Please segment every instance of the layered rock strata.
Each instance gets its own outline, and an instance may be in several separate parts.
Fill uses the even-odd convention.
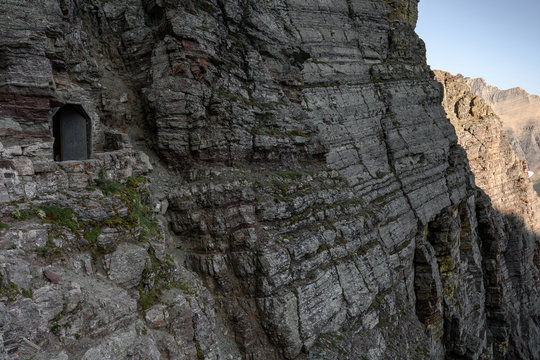
[[[47,359],[156,358],[332,359],[538,357],[537,266],[532,263],[534,237],[525,224],[512,222],[493,208],[488,198],[477,189],[465,154],[442,107],[442,91],[425,62],[424,43],[414,34],[417,0],[261,1],[36,1],[31,5],[14,0],[0,3],[3,62],[1,155],[8,161],[1,220],[9,231],[25,229],[27,220],[54,243],[54,256],[36,257],[32,242],[20,241],[0,255],[13,260],[13,269],[30,269],[24,281],[17,276],[27,270],[3,271],[0,355],[17,360],[25,350]],[[51,109],[66,103],[82,103],[90,118],[95,159],[67,164],[52,162]],[[35,169],[36,161],[21,146],[41,148],[40,160],[47,169],[84,168],[81,184],[65,182],[48,191],[36,173],[25,174],[24,183],[37,183],[34,195],[7,186],[11,178],[23,176],[24,169],[11,164],[18,156]],[[148,186],[140,177],[149,170],[140,152],[125,148],[125,138],[108,127],[130,133],[134,147],[143,149],[155,159]],[[50,208],[72,209],[68,223],[59,224]],[[131,170],[126,170],[100,158],[120,156]],[[17,215],[28,207],[29,217]]]
[[[212,334],[216,332],[215,315],[211,296],[194,275],[184,268],[177,266],[166,252],[166,240],[149,204],[145,176],[151,167],[145,154],[128,149],[94,154],[93,159],[85,161],[55,162],[41,156],[29,155],[35,145],[1,147],[0,180],[1,221],[0,236],[0,354],[2,359],[123,359],[130,358],[159,359],[164,348],[171,358],[196,358],[198,354],[210,357],[219,350]],[[159,294],[160,298],[159,306],[153,300]]]
[[[444,85],[444,95],[443,105],[458,135],[458,143],[465,149],[477,185],[489,198],[494,209],[506,216],[500,225],[509,229],[524,228],[530,233],[518,231],[489,244],[491,254],[485,254],[484,262],[498,263],[498,266],[485,268],[489,279],[486,283],[487,315],[488,323],[497,324],[511,331],[507,325],[520,320],[516,308],[522,307],[532,314],[537,314],[539,310],[537,295],[521,288],[536,281],[538,259],[532,258],[538,250],[538,238],[530,234],[537,234],[540,222],[538,218],[538,199],[528,175],[528,167],[526,162],[518,158],[509,143],[500,119],[481,97],[475,95],[462,77],[435,70],[435,79]],[[511,296],[520,306],[500,301],[500,285],[506,296]],[[536,331],[526,323],[516,328]],[[513,334],[514,339],[519,338],[527,339],[529,335]],[[491,334],[496,338],[502,336],[498,329]],[[488,201],[484,195],[478,203]],[[504,261],[493,261],[499,257],[504,257]],[[527,322],[531,319],[521,319]],[[537,315],[532,315],[534,320]]]
[[[539,128],[540,120],[540,96],[530,94],[520,88],[514,88],[506,90],[501,90],[496,87],[488,85],[484,79],[478,78],[466,78],[465,81],[470,86],[473,93],[485,100],[488,105],[492,108],[502,121],[503,125],[515,152],[523,159],[527,160],[528,164],[532,171],[536,172],[540,172],[540,146],[539,142],[540,136]]]
[[[528,178],[528,165],[526,161],[519,159],[510,145],[504,129],[505,124],[490,106],[485,102],[481,96],[477,96],[468,85],[469,81],[457,76],[437,70],[434,78],[444,86],[444,95],[443,105],[450,120],[456,131],[458,138],[458,142],[466,151],[471,169],[475,176],[475,182],[491,199],[494,209],[506,215],[513,215],[529,226],[532,232],[537,232],[539,223],[535,217],[536,203],[536,196]]]

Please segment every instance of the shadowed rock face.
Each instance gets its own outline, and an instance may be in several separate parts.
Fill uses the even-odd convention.
[[[488,85],[482,78],[468,79],[464,79],[474,94],[484,99],[500,118],[513,148],[517,155],[528,162],[530,168],[535,172],[540,171],[540,133],[538,128],[540,123],[540,96],[529,94],[521,88],[515,88],[504,90]]]
[[[441,105],[443,93],[426,65],[424,43],[413,33],[418,11],[416,0],[262,1],[44,1],[29,5],[15,0],[1,4],[5,82],[1,84],[1,179],[2,220],[13,230],[13,239],[31,239],[35,242],[15,241],[17,251],[1,253],[12,265],[2,274],[2,285],[35,290],[39,297],[25,298],[14,290],[0,304],[4,352],[13,359],[24,338],[40,346],[49,359],[152,358],[289,358],[308,359],[459,358],[537,356],[537,269],[532,262],[535,239],[526,225],[499,214],[475,185],[466,156]],[[82,103],[91,118],[94,149],[110,149],[111,136],[120,147],[129,147],[123,135],[106,130],[106,126],[129,132],[138,148],[156,150],[150,185],[139,187],[133,203],[133,177],[117,197],[98,170],[123,183],[127,176],[148,173],[144,155],[129,148],[101,154],[101,161],[72,165],[78,170],[52,163],[49,108],[68,102]],[[18,222],[8,215],[20,206],[38,206],[46,202],[67,204],[77,196],[75,215],[92,223],[86,231],[67,226],[60,242],[52,224]],[[50,234],[59,246],[63,259],[34,257],[26,276],[16,276],[32,246],[42,248]],[[51,265],[60,282],[52,285],[42,277],[41,268]],[[148,210],[132,205],[146,202],[153,207],[158,227],[148,225]],[[48,299],[63,298],[61,309]],[[63,195],[48,193],[47,184]],[[101,305],[114,312],[102,314]],[[92,184],[103,190],[93,194]],[[99,224],[99,235],[90,232]],[[24,326],[31,317],[36,324]]]
[[[486,309],[488,323],[514,323],[520,317],[515,313],[518,306],[530,310],[532,319],[536,318],[538,311],[537,293],[531,297],[519,288],[536,282],[537,270],[532,256],[538,247],[538,238],[526,233],[536,234],[540,223],[538,217],[538,199],[528,175],[527,163],[517,157],[511,147],[503,130],[503,125],[498,117],[482,98],[474,94],[462,77],[435,70],[435,79],[444,86],[444,94],[443,105],[451,122],[455,127],[459,143],[465,150],[478,187],[490,198],[493,208],[505,216],[503,223],[506,228],[525,227],[516,233],[507,233],[507,237],[494,242],[484,239],[483,249],[501,247],[504,251],[484,255],[484,261],[493,261],[485,259],[502,255],[505,259],[501,268],[485,268],[489,280],[485,283],[487,304]],[[526,329],[525,333],[538,331],[537,326],[521,325],[514,330],[508,329],[514,339],[520,338],[530,342],[527,335],[521,334],[519,328]],[[499,291],[503,291],[514,299],[519,305],[503,302],[499,294],[493,294],[492,286],[498,283]],[[492,331],[495,342],[502,346],[500,339],[500,331]],[[507,315],[501,318],[501,311]],[[538,345],[531,344],[533,350]],[[484,231],[480,225],[480,233]]]

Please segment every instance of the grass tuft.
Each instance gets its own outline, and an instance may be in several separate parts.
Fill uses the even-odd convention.
[[[42,205],[39,209],[43,211],[48,219],[53,223],[62,226],[70,228],[74,232],[80,229],[81,226],[78,221],[71,208],[64,208],[54,205]]]

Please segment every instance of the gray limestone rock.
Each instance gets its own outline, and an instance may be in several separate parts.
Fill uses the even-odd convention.
[[[128,288],[135,287],[141,280],[143,272],[149,261],[146,247],[126,243],[122,243],[117,248],[115,252],[104,256],[105,265],[108,272],[108,278],[120,285]]]
[[[105,340],[99,344],[87,350],[82,357],[81,360],[99,360],[128,359],[130,358],[137,359],[159,360],[161,358],[160,353],[153,340],[148,337],[141,337],[137,335],[135,329],[129,331],[116,333],[111,335]]]
[[[239,359],[538,358],[538,246],[529,189],[522,177],[525,167],[513,158],[499,130],[474,119],[490,119],[490,111],[462,91],[453,108],[464,129],[452,126],[442,106],[444,92],[425,63],[425,46],[413,31],[418,14],[416,0],[136,1],[57,1],[25,2],[11,0],[0,3],[0,52],[4,54],[0,90],[0,355],[14,360],[33,343],[41,348],[41,359]],[[60,135],[52,113],[69,102],[85,109],[90,160],[55,162]],[[58,283],[44,279],[43,268],[58,276]],[[477,170],[491,168],[492,183]],[[481,147],[473,141],[475,136],[485,140]]]

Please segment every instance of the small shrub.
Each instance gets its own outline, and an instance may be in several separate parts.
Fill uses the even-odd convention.
[[[0,221],[0,229],[8,229],[9,227],[9,225]]]
[[[25,220],[28,218],[30,214],[25,210],[19,210],[17,209],[12,212],[11,211],[11,215],[14,219],[21,220]]]

